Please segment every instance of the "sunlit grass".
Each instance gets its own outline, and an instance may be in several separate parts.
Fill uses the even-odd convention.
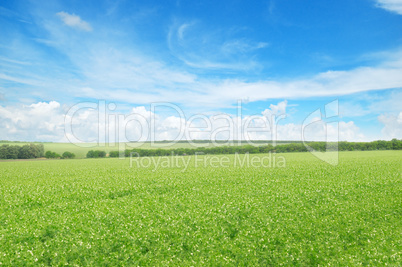
[[[306,153],[284,154],[286,167],[257,168],[232,166],[227,168],[196,167],[194,156],[187,170],[180,166],[130,168],[130,160],[100,159],[6,162],[0,162],[0,262],[5,265],[65,265],[165,265],[273,265],[286,264],[315,265],[319,264],[344,265],[396,265],[401,262],[402,199],[401,176],[402,151],[377,151],[373,152],[342,152],[338,166],[331,166]],[[218,156],[234,160],[235,155]],[[250,155],[250,157],[262,157],[267,155]]]

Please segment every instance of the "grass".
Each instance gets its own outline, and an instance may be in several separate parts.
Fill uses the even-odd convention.
[[[194,157],[181,157],[192,161],[186,171],[182,164],[157,168],[152,164],[148,167],[130,167],[130,160],[101,159],[6,162],[0,162],[0,262],[5,265],[122,265],[169,265],[174,266],[203,265],[350,265],[397,265],[401,263],[402,200],[401,183],[402,151],[372,151],[368,152],[341,152],[339,166],[331,166],[318,160],[308,153],[283,154],[286,160],[286,168],[266,168],[230,166],[224,169],[198,165]],[[227,157],[231,163],[236,160],[234,155],[222,155],[217,158]],[[249,155],[253,158],[267,155]]]

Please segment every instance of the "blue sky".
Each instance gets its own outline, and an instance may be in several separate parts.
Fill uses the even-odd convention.
[[[302,124],[309,114],[336,99],[339,104],[339,132],[341,140],[358,141],[381,139],[402,138],[402,0],[278,1],[197,1],[0,1],[0,139],[19,140],[63,141],[64,116],[70,107],[82,101],[104,100],[117,106],[115,111],[126,115],[143,106],[148,112],[152,102],[170,102],[181,108],[186,116],[202,113],[208,115],[220,113],[235,115],[237,102],[241,99],[243,115],[260,115],[267,111],[279,110],[287,116],[278,123],[284,127],[279,139],[298,139],[297,135],[288,134]],[[176,114],[162,109],[159,116],[165,119]],[[169,132],[160,135],[169,138]]]

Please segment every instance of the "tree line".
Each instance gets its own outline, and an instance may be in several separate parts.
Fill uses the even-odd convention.
[[[56,152],[48,151],[44,152],[44,144],[30,144],[22,145],[23,146],[16,145],[12,145],[4,144],[0,146],[0,159],[31,159],[44,157],[49,158],[53,158],[70,159],[75,158],[75,154],[67,151],[60,155]]]
[[[203,154],[244,154],[248,153],[252,154],[261,153],[277,153],[300,152],[306,152],[310,150],[302,143],[293,143],[283,144],[283,143],[275,146],[271,145],[251,146],[253,145],[235,146],[219,146],[208,148],[203,147],[193,148],[155,149],[142,149],[138,148],[130,149],[126,149],[122,154],[127,157],[131,155],[143,157],[154,156],[188,155]],[[316,142],[308,142],[307,145],[312,149],[323,152],[328,150],[349,151],[387,150],[402,150],[402,140],[394,139],[390,141],[385,141],[381,140],[370,142],[340,142],[336,143]],[[43,144],[27,144],[21,146],[4,144],[0,146],[0,159],[28,159],[44,157],[49,158],[59,158],[70,159],[75,157],[75,154],[67,151],[60,155],[56,152],[48,151],[44,152],[44,148]],[[97,150],[89,150],[86,156],[88,158],[103,158],[107,155],[105,151]],[[119,157],[119,151],[111,151],[108,157]]]
[[[71,159],[75,158],[75,154],[68,151],[65,152],[61,155],[55,152],[50,151],[46,151],[45,156],[46,158],[51,159],[58,159],[56,158],[65,159]]]
[[[303,143],[289,143],[291,144],[270,145],[254,146],[250,145],[238,146],[220,146],[208,148],[203,147],[195,148],[154,149],[142,149],[138,148],[130,149],[126,149],[123,154],[126,158],[131,155],[140,157],[159,156],[184,155],[207,154],[236,154],[234,153],[243,154],[248,153],[252,154],[261,153],[277,153],[300,152],[306,152],[310,150]],[[356,151],[379,150],[402,150],[402,140],[394,139],[390,141],[384,141],[382,140],[370,142],[341,142],[337,143],[315,142],[310,142],[306,143],[310,148],[321,152],[338,150],[339,151]],[[119,151],[111,151],[108,157],[119,157]]]
[[[24,159],[39,158],[44,156],[44,148],[43,144],[28,144],[21,146],[4,144],[0,146],[0,159]]]

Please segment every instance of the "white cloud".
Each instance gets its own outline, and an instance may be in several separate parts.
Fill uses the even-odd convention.
[[[65,25],[75,28],[85,31],[92,31],[92,29],[91,25],[87,22],[83,20],[78,16],[74,14],[70,14],[63,11],[55,14],[64,22]]]
[[[402,112],[398,112],[400,113],[398,115],[392,114],[383,114],[378,117],[378,120],[385,126],[382,130],[382,135],[384,139],[389,139],[396,138],[401,139],[402,137]]]
[[[303,139],[307,141],[367,141],[367,138],[361,132],[358,126],[352,121],[347,122],[343,121],[332,123],[325,123],[319,118],[314,120],[309,124],[305,126],[303,133]]]
[[[274,126],[270,123],[271,115],[279,115],[285,113],[287,102],[283,101],[262,112],[261,115],[240,117],[224,113],[206,116],[202,114],[190,124],[190,117],[182,117],[178,115],[165,116],[161,113],[153,114],[143,106],[136,106],[126,113],[108,112],[104,121],[99,121],[100,116],[97,108],[88,108],[77,109],[75,113],[54,101],[48,103],[42,102],[29,105],[0,107],[0,140],[43,141],[68,142],[68,140],[78,142],[116,142],[162,140],[176,140],[182,134],[181,139],[228,140],[298,140],[315,141],[338,140],[339,132],[339,140],[356,141],[364,140],[364,137],[353,121],[336,124],[323,125],[320,121],[315,121],[308,126],[303,133],[301,125],[292,123],[282,124]],[[65,131],[65,123],[71,122],[71,131]],[[402,124],[402,112],[398,119]]]
[[[62,110],[59,103],[54,101],[48,103],[42,102],[26,106],[24,105],[2,107],[0,105],[0,127],[2,130],[0,133],[0,139],[9,140],[33,141],[37,140],[50,141],[61,141],[64,132],[63,127],[64,118]]]
[[[352,121],[347,122],[341,121],[339,123],[339,141],[367,141],[365,135],[361,133],[361,132],[358,126]]]
[[[270,105],[269,109],[264,110],[262,113],[263,115],[268,117],[272,115],[286,115],[287,100],[285,100],[283,101],[278,103],[277,105],[271,104]]]
[[[402,15],[402,0],[377,0],[377,6],[381,8],[385,9],[389,11],[397,13],[401,15]]]

